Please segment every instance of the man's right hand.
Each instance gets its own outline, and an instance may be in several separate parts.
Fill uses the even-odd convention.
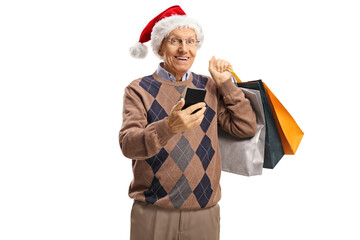
[[[172,132],[177,133],[192,129],[200,125],[204,117],[204,113],[206,109],[206,106],[204,102],[199,103],[192,105],[187,108],[183,110],[181,110],[185,103],[185,101],[182,97],[181,99],[172,109],[168,117],[167,122],[168,125]],[[198,109],[201,109],[192,115],[191,113]]]

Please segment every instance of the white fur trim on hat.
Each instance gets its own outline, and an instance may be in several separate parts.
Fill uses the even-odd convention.
[[[196,20],[193,19],[184,15],[175,15],[163,19],[156,23],[151,33],[151,45],[154,52],[159,57],[158,52],[159,50],[162,42],[164,38],[165,38],[169,35],[172,30],[179,28],[190,28],[194,30],[196,34],[197,39],[200,43],[196,46],[198,50],[200,48],[202,44],[204,39],[204,35],[201,27]]]
[[[145,58],[147,54],[148,50],[147,46],[142,43],[138,42],[137,42],[129,49],[130,53],[131,56],[135,58]]]

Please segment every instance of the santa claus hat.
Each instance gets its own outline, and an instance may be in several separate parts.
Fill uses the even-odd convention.
[[[151,40],[151,45],[154,52],[157,56],[163,39],[167,37],[172,30],[179,28],[190,28],[194,30],[196,34],[198,42],[197,49],[201,47],[204,37],[201,26],[194,19],[187,17],[185,12],[181,8],[178,4],[167,9],[161,13],[149,22],[142,32],[139,41],[134,46],[130,48],[130,53],[132,57],[138,58],[142,58],[146,57],[148,51],[147,47],[144,43]]]

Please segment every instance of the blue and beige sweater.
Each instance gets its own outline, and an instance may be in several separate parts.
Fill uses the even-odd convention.
[[[256,118],[249,101],[245,97],[241,89],[237,88],[230,79],[218,86],[212,78],[192,73],[188,80],[179,82],[173,82],[162,79],[156,73],[133,81],[125,89],[123,104],[123,123],[119,135],[120,146],[124,156],[132,159],[133,179],[129,188],[129,196],[134,199],[156,205],[160,207],[178,209],[199,209],[213,206],[220,200],[221,194],[220,182],[221,168],[221,158],[218,143],[217,129],[218,125],[231,134],[238,137],[249,137],[255,134],[256,126]],[[173,106],[183,97],[188,87],[206,88],[207,92],[205,99],[206,107],[205,116],[200,126],[185,132],[174,134],[167,125],[166,120]]]

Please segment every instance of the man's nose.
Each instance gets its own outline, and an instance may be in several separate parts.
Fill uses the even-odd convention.
[[[187,52],[188,50],[188,46],[186,42],[187,41],[182,41],[179,46],[178,50],[181,52]]]

